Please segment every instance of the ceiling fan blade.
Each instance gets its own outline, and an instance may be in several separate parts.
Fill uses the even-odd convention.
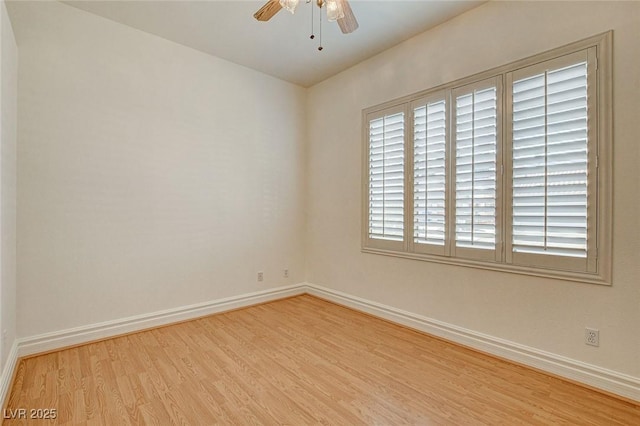
[[[357,21],[349,4],[348,0],[336,0],[341,3],[344,14],[344,17],[337,20],[339,26],[343,34],[347,34],[352,32],[356,30],[359,26]]]
[[[280,11],[282,7],[279,2],[279,0],[270,0],[253,15],[257,20],[262,21],[267,21],[271,19],[276,13]]]

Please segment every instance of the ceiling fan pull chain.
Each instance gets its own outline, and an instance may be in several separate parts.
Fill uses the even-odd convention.
[[[314,32],[314,8],[312,4],[311,6],[311,33],[310,38],[312,41],[315,37]],[[307,3],[310,3],[311,1],[312,0],[307,0]]]
[[[323,4],[319,3],[320,8],[319,15],[319,44],[318,51],[322,51],[323,50],[322,41],[322,5]]]

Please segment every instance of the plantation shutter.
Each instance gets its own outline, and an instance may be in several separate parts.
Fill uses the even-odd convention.
[[[586,51],[514,72],[510,77],[510,98],[512,115],[511,130],[511,226],[510,257],[511,263],[581,270],[588,270],[587,259],[589,252],[589,216],[590,206],[593,202],[589,184],[590,176],[589,152],[590,126],[589,106],[590,100],[588,55]]]
[[[602,284],[611,283],[612,114],[611,31],[491,70],[362,110],[362,158],[361,239],[363,252],[531,275]]]
[[[413,116],[413,237],[414,251],[438,254],[445,254],[446,237],[446,169],[445,165],[446,159],[447,111],[446,103],[443,93],[428,100],[419,101],[412,104]]]
[[[395,110],[373,115],[368,120],[368,212],[368,240],[379,240],[378,247],[385,248],[403,247],[404,235],[404,210],[405,150],[404,146],[405,130],[405,110]]]
[[[453,90],[453,99],[455,110],[453,117],[455,121],[453,128],[455,142],[453,148],[455,159],[454,176],[455,216],[454,247],[457,256],[491,260],[498,260],[498,230],[500,225],[498,221],[498,208],[499,178],[498,174],[499,132],[499,122],[498,115],[500,98],[498,80],[494,78],[480,83]]]

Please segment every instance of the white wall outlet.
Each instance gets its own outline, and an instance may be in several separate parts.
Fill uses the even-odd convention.
[[[599,345],[599,330],[590,328],[585,328],[585,344],[598,347]]]
[[[288,278],[289,276],[289,271],[288,269],[284,269],[283,274],[284,278]]]
[[[257,274],[257,279],[260,283],[261,282],[264,280],[264,276],[262,271],[259,271]]]

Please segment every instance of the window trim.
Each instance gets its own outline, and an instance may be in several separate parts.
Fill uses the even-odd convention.
[[[445,84],[362,110],[363,145],[362,176],[362,252],[467,267],[593,284],[612,285],[612,199],[612,170],[613,117],[612,46],[613,32],[609,31],[582,40]],[[589,215],[595,210],[596,238],[589,241],[594,245],[597,258],[587,258],[590,263],[588,269],[596,272],[578,272],[539,266],[535,267],[506,263],[508,245],[506,239],[510,232],[508,228],[510,207],[506,203],[510,196],[505,192],[510,186],[505,184],[508,173],[498,174],[499,189],[497,205],[500,211],[496,213],[497,233],[504,231],[503,238],[497,238],[496,261],[491,261],[454,257],[454,243],[450,240],[452,221],[451,203],[447,204],[445,231],[448,236],[444,255],[413,251],[413,200],[412,191],[405,192],[404,250],[400,251],[377,246],[368,236],[368,171],[365,166],[368,161],[367,115],[390,107],[405,108],[405,133],[412,151],[405,149],[405,188],[413,188],[413,104],[442,93],[446,92],[447,111],[451,111],[453,98],[451,94],[454,89],[493,78],[499,79],[502,83],[501,99],[502,109],[507,107],[506,96],[509,91],[506,75],[528,67],[590,48],[596,52],[595,65],[596,72],[590,77],[590,84],[596,83],[596,97],[590,101],[594,107],[594,125],[590,129],[591,135],[596,134],[595,149],[596,174],[590,178],[595,179],[594,192],[595,203],[589,209]],[[511,137],[507,130],[507,119],[497,125],[504,140],[502,153],[498,153],[497,166],[502,167],[511,151],[508,145]],[[452,169],[450,165],[446,180],[446,194],[451,198],[453,186]],[[453,139],[450,131],[446,139],[449,146],[447,155],[452,156]],[[450,130],[452,122],[447,124]]]

